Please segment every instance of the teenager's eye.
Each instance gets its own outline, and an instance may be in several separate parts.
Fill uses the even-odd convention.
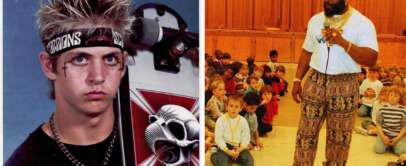
[[[119,62],[117,57],[113,55],[109,55],[104,58],[105,59],[105,63],[108,65],[113,66],[117,65]]]
[[[76,56],[78,57],[74,57],[71,61],[72,64],[75,65],[79,66],[83,66],[88,64],[88,60],[87,57],[83,56]]]

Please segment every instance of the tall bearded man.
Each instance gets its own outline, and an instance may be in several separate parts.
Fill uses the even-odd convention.
[[[352,130],[354,125],[354,112],[357,108],[359,95],[358,90],[357,73],[361,72],[361,65],[368,66],[373,66],[376,62],[378,54],[378,47],[375,27],[370,20],[348,4],[348,0],[324,0],[324,11],[312,17],[309,22],[301,56],[295,78],[292,93],[293,98],[297,103],[301,102],[301,116],[296,139],[296,147],[293,166],[312,166],[316,155],[318,140],[318,135],[324,121],[326,119],[326,159],[323,163],[324,166],[342,166],[346,165],[350,146]],[[308,76],[302,87],[301,81],[308,72]]]

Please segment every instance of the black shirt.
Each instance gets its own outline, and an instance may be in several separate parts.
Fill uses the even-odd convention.
[[[66,157],[57,145],[56,141],[50,137],[42,130],[40,126],[19,146],[8,160],[4,166],[73,166],[72,162]],[[91,145],[75,145],[65,144],[70,153],[79,161],[86,166],[101,166],[105,155],[113,137],[113,134],[110,134],[110,136],[101,142]],[[121,158],[120,144],[119,143],[118,134],[117,134],[114,145],[112,153],[107,166],[118,166],[122,165]]]

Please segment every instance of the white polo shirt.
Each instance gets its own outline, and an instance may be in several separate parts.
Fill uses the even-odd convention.
[[[321,33],[322,29],[324,29],[324,22],[325,16],[323,11],[311,18],[308,24],[307,32],[303,46],[305,50],[312,53],[311,60],[309,65],[314,69],[322,73],[325,73],[327,61],[327,54],[328,54],[326,42],[323,41],[323,37]],[[379,51],[376,32],[374,25],[368,18],[364,16],[357,10],[353,9],[353,12],[345,26],[343,28],[343,32],[342,34],[343,38],[357,46],[362,47],[367,47],[372,49],[378,52]],[[360,65],[355,62],[346,51],[347,48],[344,48],[334,43],[330,50],[330,56],[327,70],[327,74],[335,75],[339,74],[350,73],[358,73],[362,71]]]

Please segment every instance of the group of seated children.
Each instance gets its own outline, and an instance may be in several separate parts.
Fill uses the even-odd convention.
[[[406,138],[405,140],[406,129],[406,70],[403,68],[392,67],[388,69],[375,67],[368,68],[367,79],[363,79],[359,89],[362,97],[361,98],[360,107],[358,113],[359,117],[366,117],[366,120],[362,121],[361,127],[356,127],[355,131],[360,134],[377,136],[376,142],[373,150],[378,154],[384,153],[387,151],[391,151],[400,156],[400,162],[391,163],[390,165],[406,165],[406,163],[403,163],[406,158]]]
[[[227,165],[232,162],[236,162],[242,165],[253,165],[253,159],[249,151],[253,149],[260,151],[263,146],[259,138],[265,136],[272,131],[272,123],[278,112],[278,104],[280,97],[286,95],[288,82],[284,79],[285,69],[282,65],[277,64],[277,58],[278,54],[276,50],[271,50],[270,55],[271,63],[260,65],[255,64],[254,58],[250,57],[247,59],[247,63],[237,61],[231,62],[229,53],[222,54],[220,50],[216,50],[214,58],[206,54],[206,63],[205,80],[206,86],[205,99],[205,122],[206,150],[210,149],[212,162],[215,166],[220,165]]]

